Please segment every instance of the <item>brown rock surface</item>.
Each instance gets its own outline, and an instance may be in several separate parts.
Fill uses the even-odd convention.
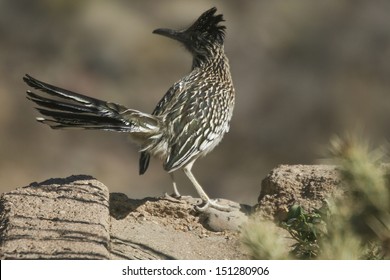
[[[3,194],[0,201],[0,259],[7,259],[240,259],[247,258],[240,248],[237,231],[225,231],[217,232],[210,230],[209,217],[216,214],[212,212],[199,214],[192,209],[197,200],[190,198],[180,200],[160,198],[147,198],[140,200],[129,199],[126,195],[115,193],[110,195],[106,186],[89,176],[80,175],[61,179],[53,179],[37,184],[37,183]],[[221,214],[221,221],[228,225],[230,218],[247,220],[245,215],[240,210]]]
[[[61,179],[51,179],[41,183],[37,183],[2,194],[0,201],[0,259],[244,259],[249,257],[242,251],[239,240],[238,232],[242,224],[246,221],[253,207],[226,200],[218,200],[220,204],[229,205],[234,211],[223,212],[212,209],[200,214],[193,207],[200,201],[191,197],[184,197],[179,200],[167,196],[159,198],[132,199],[121,193],[109,193],[107,187],[90,176],[80,175]],[[319,208],[328,196],[343,194],[336,166],[318,165],[281,165],[271,171],[263,181],[258,203],[255,207],[257,217],[263,217],[278,221],[285,220],[290,205],[299,204],[308,212]],[[288,236],[283,230],[280,235]]]
[[[258,199],[257,212],[260,216],[277,220],[282,221],[286,219],[288,210],[292,205],[297,204],[303,207],[306,211],[310,212],[314,209],[320,208],[327,197],[334,195],[341,195],[343,192],[340,185],[339,175],[336,166],[328,165],[281,165],[272,170],[262,182],[260,195]]]

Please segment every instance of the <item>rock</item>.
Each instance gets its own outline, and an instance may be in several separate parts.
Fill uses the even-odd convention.
[[[306,211],[310,212],[321,207],[325,199],[331,196],[337,195],[341,195],[343,191],[340,184],[340,178],[336,166],[328,165],[281,165],[271,171],[266,178],[262,181],[261,190],[256,209],[257,215],[278,221],[284,221],[287,217],[288,209],[295,204],[302,206]]]
[[[218,199],[217,204],[229,206],[231,210],[230,212],[225,212],[219,211],[213,208],[208,208],[204,213],[200,213],[200,217],[204,226],[210,230],[215,231],[223,231],[227,230],[232,231],[239,231],[241,226],[248,221],[248,217],[253,211],[253,207],[235,202],[223,199]]]
[[[142,259],[238,259],[247,258],[241,250],[237,232],[226,231],[220,232],[211,231],[204,226],[202,216],[194,210],[194,205],[200,202],[195,198],[185,197],[180,200],[168,198],[148,198],[137,200],[127,198],[124,194],[113,193],[110,197],[111,229],[112,258],[126,258],[130,255]],[[140,251],[139,244],[142,244],[144,251]]]
[[[72,176],[65,179],[52,179],[39,184],[35,183],[29,186],[17,189],[2,195],[0,201],[1,214],[0,221],[1,259],[110,259],[109,247],[110,239],[109,228],[110,224],[108,204],[108,190],[103,184],[89,176]]]
[[[83,175],[73,176],[63,179],[51,179],[41,183],[37,183],[2,194],[0,201],[0,259],[247,259],[248,257],[242,250],[239,239],[239,229],[248,219],[249,214],[255,209],[254,218],[265,218],[277,221],[286,219],[289,207],[297,203],[309,212],[319,208],[327,197],[343,194],[336,166],[318,165],[282,165],[272,170],[262,183],[258,204],[253,207],[226,200],[218,200],[218,204],[227,205],[233,210],[225,213],[210,208],[200,214],[193,207],[201,201],[191,197],[184,197],[179,200],[168,196],[157,198],[132,199],[121,193],[109,193],[106,186],[92,177]]]
[[[204,224],[206,212],[201,215],[194,210],[194,199],[173,200],[162,198],[129,199],[126,195],[115,193],[109,194],[107,187],[90,176],[79,175],[61,179],[52,179],[41,183],[37,183],[3,194],[0,200],[0,259],[7,259],[244,259],[248,257],[241,251],[237,232],[230,231],[214,232],[226,228],[226,224],[211,232]],[[224,219],[230,214],[224,213]]]

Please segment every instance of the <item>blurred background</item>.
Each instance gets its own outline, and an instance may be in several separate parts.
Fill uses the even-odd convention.
[[[27,86],[21,81],[25,72],[47,82],[97,98],[108,100],[147,112],[152,112],[156,104],[173,83],[189,72],[192,57],[176,42],[152,34],[152,30],[159,27],[182,28],[190,24],[204,11],[215,5],[226,20],[227,32],[225,49],[230,61],[236,92],[236,105],[230,132],[213,152],[196,163],[193,170],[195,175],[211,197],[222,197],[253,205],[257,201],[261,181],[271,169],[280,164],[312,164],[321,159],[331,137],[356,126],[362,127],[369,138],[375,143],[382,143],[390,138],[390,1],[354,1],[340,0],[318,1],[305,0],[295,1],[234,1],[124,0],[100,1],[0,0],[0,192],[5,192],[32,182],[78,174],[92,175],[108,186],[111,192],[123,192],[134,198],[159,195],[172,190],[170,178],[163,170],[160,161],[154,160],[145,176],[138,176],[138,150],[122,133],[92,131],[53,130],[34,121],[38,114],[24,96]],[[183,194],[197,195],[190,183],[181,172],[178,176],[179,191]]]

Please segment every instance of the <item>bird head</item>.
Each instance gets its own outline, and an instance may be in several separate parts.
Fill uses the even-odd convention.
[[[214,49],[223,45],[226,27],[219,24],[224,21],[222,14],[216,15],[215,14],[217,10],[215,7],[206,11],[188,28],[181,30],[177,30],[162,28],[154,30],[153,33],[165,36],[176,40],[182,43],[195,57],[199,56],[203,57],[211,54]]]

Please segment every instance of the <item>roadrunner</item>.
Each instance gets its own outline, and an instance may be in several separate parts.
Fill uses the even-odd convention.
[[[181,42],[193,57],[191,72],[173,85],[159,102],[151,115],[118,104],[89,97],[42,82],[27,74],[23,79],[29,86],[43,92],[39,94],[27,90],[27,98],[38,105],[37,110],[44,116],[36,118],[39,122],[49,125],[52,129],[73,128],[91,129],[124,132],[129,134],[131,139],[140,146],[139,173],[144,174],[148,168],[150,156],[160,158],[163,162],[163,167],[172,176],[174,196],[180,197],[174,178],[173,172],[182,169],[194,186],[202,201],[203,207],[197,207],[198,211],[203,211],[210,207],[223,211],[229,211],[228,207],[220,205],[208,197],[194,176],[191,170],[194,162],[214,149],[228,131],[234,105],[235,95],[227,58],[224,52],[224,40],[226,27],[220,24],[224,21],[222,14],[216,15],[216,7],[205,12],[189,27],[183,30],[157,29],[152,32]]]

